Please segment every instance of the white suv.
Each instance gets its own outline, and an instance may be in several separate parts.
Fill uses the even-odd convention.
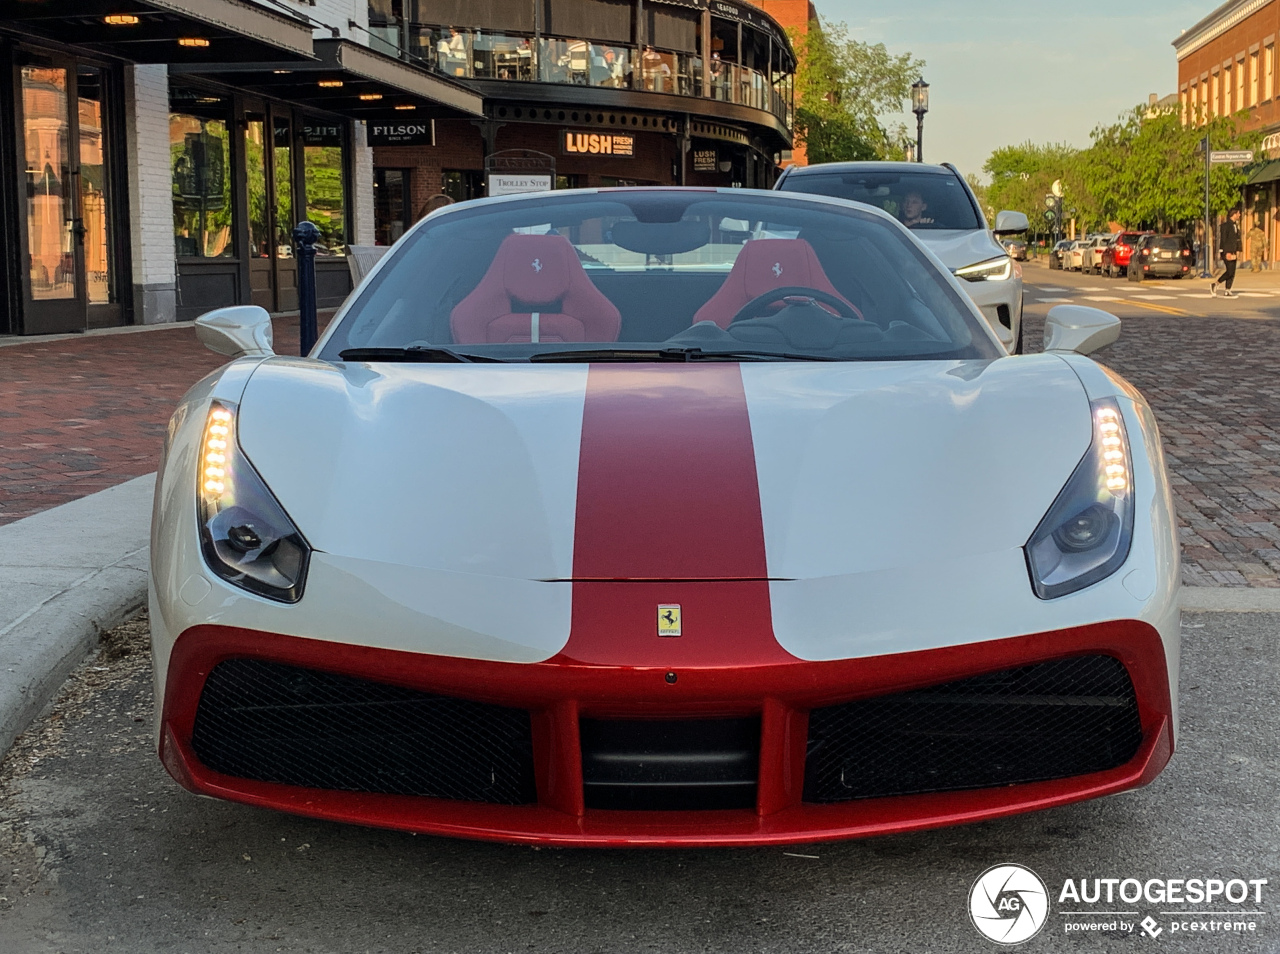
[[[1024,213],[1003,211],[997,215],[994,231],[988,227],[976,197],[954,166],[899,162],[842,162],[787,168],[773,187],[778,190],[824,195],[871,205],[897,217],[957,276],[1011,354],[1022,352],[1022,268],[998,241],[999,237],[1027,232],[1028,222]]]

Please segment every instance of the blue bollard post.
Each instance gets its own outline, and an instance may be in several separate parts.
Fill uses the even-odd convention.
[[[315,260],[316,251],[315,247],[321,236],[319,228],[311,221],[302,221],[292,230],[292,237],[296,249],[300,320],[300,354],[306,357],[315,345],[318,335]]]

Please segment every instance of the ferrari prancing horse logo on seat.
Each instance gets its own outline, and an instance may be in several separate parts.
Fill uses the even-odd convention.
[[[543,269],[542,262],[541,264],[540,259],[536,259],[532,261],[531,266],[534,270],[536,272],[540,273]]]
[[[783,270],[780,262],[775,262],[772,268],[775,277],[780,277]]]
[[[678,637],[682,636],[681,617],[681,604],[659,604],[657,608],[658,615],[657,622],[657,632],[659,637]]]

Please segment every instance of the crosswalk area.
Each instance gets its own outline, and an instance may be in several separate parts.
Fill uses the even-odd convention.
[[[1207,287],[1184,290],[1171,283],[1154,288],[1149,284],[1133,287],[1117,286],[1079,286],[1071,288],[1054,286],[1026,285],[1027,301],[1040,304],[1065,304],[1081,300],[1091,302],[1147,301],[1151,302],[1172,301],[1183,299],[1205,300],[1213,297]],[[1246,299],[1280,299],[1280,289],[1272,290],[1234,291],[1232,297]]]

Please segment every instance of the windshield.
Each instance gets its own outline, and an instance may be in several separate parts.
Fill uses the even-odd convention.
[[[787,176],[780,190],[824,195],[861,202],[880,208],[896,218],[909,228],[924,230],[971,230],[984,228],[960,180],[955,176],[943,173],[924,173],[868,170],[838,173],[804,173]]]
[[[323,346],[321,356],[330,360],[397,360],[406,356],[371,354],[366,349],[435,349],[433,360],[670,360],[741,354],[742,359],[806,359],[849,360],[989,358],[1001,354],[973,310],[908,236],[871,212],[826,206],[770,193],[725,194],[699,190],[622,190],[601,192],[571,191],[451,210],[411,233],[396,247]]]

